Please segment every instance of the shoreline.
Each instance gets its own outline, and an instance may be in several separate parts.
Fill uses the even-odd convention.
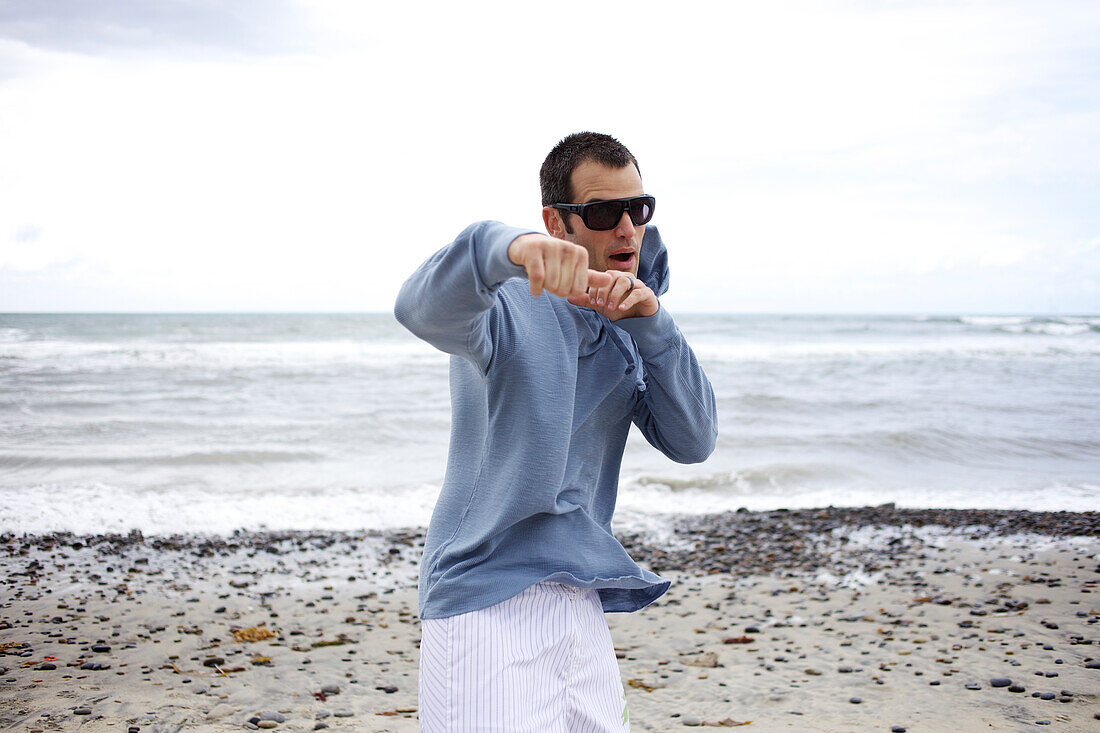
[[[634,730],[662,731],[750,722],[746,730],[1011,730],[1046,724],[1061,730],[1094,730],[1100,710],[1100,512],[1031,512],[1015,510],[913,510],[884,506],[660,517],[651,531],[619,534],[632,557],[675,581],[666,596],[636,614],[608,614]],[[423,529],[390,532],[276,531],[158,536],[0,533],[0,562],[6,599],[0,607],[0,727],[31,731],[237,730],[267,712],[261,726],[302,732],[322,729],[414,731],[419,630],[415,586]]]
[[[1087,536],[1100,537],[1100,511],[1036,511],[1017,509],[945,509],[899,508],[892,503],[875,506],[761,510],[747,510],[702,514],[655,514],[649,530],[616,530],[616,535],[637,560],[653,557],[689,564],[703,570],[712,567],[711,561],[666,546],[701,541],[738,542],[737,560],[751,563],[751,556],[759,553],[760,542],[775,541],[768,554],[789,552],[792,548],[781,544],[807,535],[833,532],[848,527],[940,528],[969,532],[973,538],[990,535],[1033,534],[1051,537]],[[392,530],[256,530],[238,529],[228,534],[191,532],[145,535],[139,530],[121,533],[76,533],[69,531],[26,532],[0,531],[0,557],[11,554],[11,544],[19,542],[25,547],[72,543],[98,548],[103,554],[112,554],[139,544],[158,551],[194,551],[203,556],[250,547],[277,555],[291,550],[290,545],[325,549],[339,543],[385,544],[404,552],[405,547],[417,552],[422,548],[426,528],[412,527]],[[724,571],[738,571],[732,562],[727,561]],[[753,572],[774,568],[753,566]],[[761,530],[770,533],[772,537],[761,536]]]

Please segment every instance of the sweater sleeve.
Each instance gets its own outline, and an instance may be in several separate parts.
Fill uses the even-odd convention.
[[[696,463],[704,461],[714,450],[717,437],[717,413],[715,396],[710,382],[671,316],[663,306],[653,316],[622,319],[614,324],[631,335],[636,343],[645,368],[645,389],[640,394],[634,415],[634,422],[649,442],[672,460],[682,463]]]
[[[493,221],[484,221],[470,225],[451,243],[442,248],[421,265],[401,287],[394,309],[396,319],[415,335],[445,352],[467,358],[485,372],[494,353],[488,313],[496,299],[496,291],[507,278],[526,276],[524,268],[511,262],[506,253],[514,238],[533,231],[509,226]]]

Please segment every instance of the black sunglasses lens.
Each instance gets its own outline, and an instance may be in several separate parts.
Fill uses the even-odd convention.
[[[614,228],[618,222],[623,210],[623,204],[619,201],[607,201],[588,205],[585,218],[585,223],[588,228],[595,231],[605,231]]]
[[[629,203],[629,209],[631,221],[636,227],[645,224],[652,218],[655,202],[654,198],[649,196],[632,199]]]

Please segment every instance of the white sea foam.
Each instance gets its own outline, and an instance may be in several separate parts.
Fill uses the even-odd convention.
[[[165,492],[93,481],[34,485],[20,491],[0,490],[0,530],[23,532],[127,533],[135,528],[150,536],[185,532],[227,535],[236,530],[329,530],[346,531],[426,527],[439,489],[438,485],[382,486],[371,488],[269,491],[257,487],[232,491],[217,487],[193,487]],[[1048,487],[1026,494],[1003,495],[992,491],[980,497],[909,489],[829,490],[744,494],[701,489],[672,490],[656,484],[639,485],[628,481],[620,490],[615,526],[621,529],[642,532],[656,541],[671,542],[666,520],[668,516],[728,512],[743,508],[759,511],[840,506],[865,506],[891,502],[902,508],[1041,509],[1047,511],[1100,511],[1100,486]],[[897,536],[868,527],[848,534],[849,541],[875,547]]]
[[[693,349],[702,362],[790,361],[807,359],[855,361],[890,358],[979,358],[998,359],[1014,357],[1037,357],[1057,355],[1100,355],[1100,339],[1023,340],[1009,336],[982,336],[934,337],[915,339],[838,343],[834,341],[728,342],[699,341],[693,344]],[[1034,331],[1054,336],[1071,336],[1089,331],[1088,326],[1046,324],[1040,327],[1049,331]]]
[[[1049,323],[1030,323],[1004,326],[1004,330],[1013,333],[1043,334],[1057,336],[1071,336],[1091,332],[1091,324],[1085,323],[1073,323],[1051,322]]]
[[[958,319],[965,324],[979,326],[1001,326],[1014,325],[1026,323],[1033,319],[1029,316],[963,316]]]
[[[186,367],[218,369],[277,367],[303,369],[327,365],[353,365],[372,366],[429,364],[438,366],[446,363],[446,355],[423,342],[410,339],[390,342],[340,341],[224,342],[179,343],[156,341],[122,342],[54,341],[24,341],[6,349],[6,355],[38,370],[63,371],[106,371],[136,367],[171,369]]]
[[[647,513],[664,514],[701,514],[735,511],[741,508],[756,511],[844,506],[855,507],[893,503],[899,507],[918,509],[1007,509],[1057,511],[1100,511],[1100,485],[1084,483],[1075,485],[1056,484],[1028,489],[1015,488],[1010,492],[991,487],[985,490],[958,491],[949,487],[921,485],[831,486],[807,489],[794,485],[768,491],[755,486],[752,490],[711,490],[703,488],[679,488],[674,490],[658,483],[639,484],[628,480],[619,489],[618,511],[626,518]]]
[[[384,487],[318,491],[273,492],[253,491],[228,492],[221,488],[194,488],[166,492],[93,482],[62,485],[40,484],[18,492],[0,491],[0,528],[17,532],[69,531],[80,534],[127,533],[135,528],[147,535],[165,535],[185,532],[227,535],[238,529],[259,530],[327,530],[348,531],[426,526],[439,490],[437,486]]]

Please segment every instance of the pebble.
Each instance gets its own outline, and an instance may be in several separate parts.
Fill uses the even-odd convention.
[[[392,685],[386,686],[379,686],[374,689],[376,689],[384,692],[390,694],[397,692],[399,688]]]
[[[862,703],[862,699],[859,697],[850,697],[849,702],[853,704],[858,704]]]
[[[261,720],[256,724],[258,728],[267,729],[272,729],[277,727],[278,723],[273,720]]]
[[[1011,679],[1002,677],[996,677],[990,679],[990,685],[995,688],[1006,687],[1010,686],[1012,683]]]
[[[96,644],[91,646],[91,651],[99,653],[111,652],[111,647],[106,644]]]
[[[1079,656],[1080,646],[1072,651],[1067,648],[1065,651],[1071,655],[1063,665],[1052,664],[1054,658],[1050,651],[1040,652],[1040,645],[1045,640],[1036,638],[1031,632],[1028,637],[1020,638],[1025,632],[1017,632],[1016,629],[986,628],[983,623],[991,627],[1007,622],[1007,619],[1000,618],[1003,614],[999,608],[996,611],[994,603],[1012,610],[1017,610],[1002,599],[1018,591],[1029,595],[1030,585],[1026,590],[1011,573],[996,578],[983,576],[981,582],[974,581],[978,576],[971,576],[971,582],[963,583],[963,586],[978,588],[984,584],[985,590],[963,590],[961,587],[955,589],[950,598],[932,595],[930,585],[927,589],[914,591],[914,594],[928,595],[921,603],[934,604],[922,607],[940,614],[939,605],[948,607],[942,610],[943,614],[951,614],[949,622],[946,615],[942,624],[938,617],[921,618],[923,615],[920,611],[906,612],[900,606],[896,613],[888,608],[882,614],[872,610],[878,606],[871,606],[870,595],[864,596],[862,601],[851,608],[840,607],[840,610],[830,606],[833,610],[826,613],[824,624],[833,627],[828,630],[837,636],[841,646],[856,647],[845,654],[848,655],[846,658],[828,657],[813,659],[814,653],[810,657],[800,652],[808,651],[805,647],[800,647],[796,636],[793,642],[786,635],[776,639],[759,638],[753,643],[760,647],[759,651],[733,650],[730,647],[720,647],[724,650],[731,649],[730,652],[722,652],[731,657],[744,654],[746,659],[753,659],[754,655],[760,655],[760,662],[776,662],[776,655],[780,654],[792,664],[778,665],[780,669],[789,668],[788,679],[795,682],[794,687],[811,688],[817,685],[825,684],[827,690],[832,683],[838,681],[836,677],[830,683],[828,670],[833,669],[836,674],[847,674],[846,680],[853,681],[872,678],[876,685],[886,684],[890,686],[890,677],[902,677],[904,675],[906,682],[913,679],[915,673],[924,681],[932,686],[945,686],[944,692],[924,693],[939,698],[940,701],[946,700],[941,695],[954,693],[958,682],[967,682],[966,676],[996,671],[999,666],[1001,672],[1011,664],[1017,664],[1021,659],[1023,666],[1011,670],[1020,679],[1012,682],[1006,676],[1004,683],[999,683],[1000,678],[986,678],[985,686],[974,681],[972,689],[983,689],[986,686],[1007,687],[1011,693],[1022,692],[1031,696],[1031,689],[1018,684],[1023,678],[1022,676],[1049,663],[1051,666],[1059,666],[1060,670],[1070,669],[1065,679],[1054,679],[1049,685],[1031,683],[1032,687],[1051,689],[1047,702],[1060,699],[1055,696],[1058,690],[1053,687],[1055,683],[1067,682],[1069,685],[1079,690],[1076,697],[1062,694],[1062,698],[1079,701],[1075,708],[1084,708],[1084,710],[1077,710],[1073,717],[1086,720],[1090,697],[1086,694],[1088,686],[1077,680],[1090,676],[1090,672],[1081,672],[1082,666],[1089,670],[1100,669],[1100,661]],[[232,621],[242,625],[261,623],[269,614],[274,617],[274,609],[277,608],[285,620],[296,615],[282,605],[276,606],[274,597],[265,603],[263,598],[255,602],[249,593],[236,594],[234,601],[234,611],[227,614],[227,606],[219,606],[214,612],[220,617],[214,624],[203,624],[203,617],[192,617],[189,613],[172,614],[170,609],[163,618],[154,618],[145,630],[135,630],[129,625],[125,611],[128,607],[123,605],[114,607],[118,610],[106,612],[113,618],[103,627],[83,627],[83,631],[74,626],[72,632],[65,625],[56,626],[48,622],[52,609],[49,607],[57,604],[55,599],[53,603],[39,606],[27,619],[13,616],[16,619],[16,625],[40,625],[56,644],[72,644],[64,647],[37,645],[32,653],[29,645],[27,647],[8,647],[6,650],[8,656],[0,656],[0,662],[7,662],[8,666],[16,666],[14,672],[0,667],[0,677],[20,674],[19,684],[25,682],[22,676],[28,674],[22,666],[23,661],[44,664],[42,654],[45,652],[55,654],[63,649],[73,655],[58,654],[60,660],[54,660],[55,668],[67,668],[49,682],[76,689],[82,683],[92,685],[103,682],[125,683],[126,685],[142,685],[134,677],[144,677],[146,685],[152,677],[152,683],[163,684],[163,691],[174,689],[174,696],[187,697],[179,695],[181,689],[185,692],[201,685],[208,685],[206,694],[211,696],[186,698],[182,705],[190,707],[192,712],[198,712],[198,720],[202,721],[204,713],[213,723],[223,717],[225,723],[240,726],[245,716],[257,710],[249,709],[253,705],[263,704],[264,697],[256,699],[247,708],[243,702],[236,703],[240,707],[229,705],[229,699],[237,700],[237,685],[251,685],[256,693],[261,691],[268,677],[249,679],[249,675],[263,674],[252,669],[247,660],[251,654],[261,653],[259,649],[234,645],[232,648],[226,642],[232,640],[224,634],[224,626]],[[289,722],[281,722],[277,719],[271,721],[279,724],[278,728],[305,730],[312,709],[316,720],[311,728],[315,730],[370,727],[370,722],[374,720],[373,711],[364,713],[366,718],[355,715],[357,723],[344,722],[331,717],[331,710],[334,710],[335,699],[324,705],[328,710],[318,712],[314,706],[322,707],[322,703],[314,703],[308,692],[322,690],[327,695],[340,694],[340,686],[352,683],[349,681],[356,671],[355,667],[364,659],[364,655],[358,657],[355,666],[337,667],[335,658],[332,661],[332,667],[328,666],[328,660],[322,658],[328,651],[314,651],[319,657],[310,668],[319,675],[311,680],[302,680],[306,698],[310,701],[309,708],[295,705],[292,713],[289,709],[284,720],[289,719]],[[724,544],[732,550],[738,544],[727,539],[740,536],[739,531],[750,535],[754,534],[768,535],[768,532],[761,531],[772,517],[786,528],[777,532],[777,537],[804,535],[807,531],[803,524],[811,528],[815,526],[810,520],[813,516],[795,512],[785,514],[789,519],[784,520],[784,516],[771,513],[750,513],[738,516],[736,522],[727,519],[714,520],[715,526],[707,531],[724,541]],[[785,627],[802,625],[805,628],[806,622],[790,621],[791,608],[788,605],[785,612],[786,616],[750,609],[748,612],[764,620],[760,622],[747,622],[747,617],[739,622],[733,618],[720,613],[714,608],[714,613],[709,618],[701,618],[696,626],[707,627],[699,632],[711,635],[706,637],[690,637],[697,640],[724,641],[723,636],[737,637],[741,628],[750,633],[753,637],[761,633],[761,629],[772,631],[774,627],[778,635]],[[378,678],[373,673],[367,674],[367,667],[363,666],[364,677],[360,680],[360,685],[348,689],[351,691],[342,698],[343,701],[351,703],[350,699],[344,700],[344,697],[353,697],[352,692],[360,688],[360,694],[370,689],[369,681],[377,681],[381,685],[378,689],[389,693],[390,690],[399,691],[395,680],[400,679],[405,686],[399,689],[404,690],[406,695],[411,674],[405,673],[410,658],[415,654],[415,633],[409,639],[402,637],[402,641],[394,644],[395,649],[400,644],[404,649],[400,658],[393,659],[393,666],[371,667],[372,670],[383,672]],[[389,621],[390,632],[386,632],[389,639],[389,633],[397,630],[394,627],[398,623],[416,623],[415,612],[409,607],[402,618],[395,622],[392,615],[396,608],[387,604],[387,599],[382,591],[374,592],[364,596],[360,608],[355,611],[350,608],[354,608],[354,603],[345,613],[354,613],[356,618],[347,620],[357,626],[361,633],[373,631],[384,610]],[[195,674],[195,665],[204,666],[204,660],[222,650],[235,661],[227,663],[233,666],[244,665],[249,667],[248,671],[222,678],[213,677],[214,673],[206,670],[202,674]],[[831,529],[832,525],[858,524],[864,514],[886,513],[893,517],[895,513],[897,518],[892,520],[896,525],[903,514],[892,510],[831,510],[823,511],[825,528]],[[1058,644],[1076,645],[1085,643],[1082,636],[1068,636],[1068,633],[1079,630],[1084,617],[1074,618],[1071,622],[1073,611],[1066,613],[1064,608],[1049,606],[1048,620],[1067,625],[1067,637],[1062,638],[1060,634],[1057,643],[1048,646],[1051,650],[1058,648]],[[308,651],[309,640],[315,633],[312,630],[304,632],[297,629],[298,621],[287,621],[287,634],[281,645],[283,649],[293,644],[296,652]],[[79,667],[83,671],[110,668],[110,665],[96,667],[101,664],[88,659],[102,659],[115,665],[111,675],[88,676],[86,679],[74,680],[72,682],[60,682],[61,676],[69,672],[72,678],[81,676],[76,670]],[[810,594],[833,597],[833,592],[829,590],[815,591],[810,585],[801,585],[800,589],[795,587],[801,581],[793,580],[788,592],[805,594],[803,601],[810,598]],[[1003,706],[1006,701],[997,697],[975,696],[970,701],[983,707]],[[206,625],[206,634],[201,638],[182,636],[175,632],[177,621],[181,624],[181,628],[198,629],[202,625]],[[689,676],[695,676],[697,670],[677,668],[677,663],[683,664],[682,657],[674,659],[671,667],[664,667],[670,674],[665,676],[676,680],[678,672],[688,672]],[[141,720],[142,730],[151,731],[162,726],[160,718],[131,718],[131,720]],[[80,634],[99,634],[112,639],[110,644],[101,639],[95,641],[96,654],[86,651],[92,648],[90,638],[82,640]],[[242,548],[263,552],[264,546],[254,544],[255,540],[245,538],[229,540],[241,544]],[[960,526],[969,526],[969,516],[946,511],[944,515]],[[225,545],[215,543],[209,549],[205,545],[199,547],[205,557],[212,557],[223,550]],[[968,618],[973,619],[972,633],[969,631],[959,633],[953,622]],[[871,730],[905,731],[906,727],[898,724],[886,729],[885,722],[876,714],[877,724]],[[692,566],[689,557],[687,562],[679,563],[679,557],[669,553],[660,559],[665,566],[674,564]],[[1042,628],[1031,615],[1020,616],[1020,628]],[[185,674],[174,675],[170,665],[165,661],[172,650],[179,655],[174,659],[179,669],[185,671]],[[110,580],[101,584],[110,590],[111,596],[115,594],[114,583],[119,582],[101,568],[96,568],[104,573],[104,580]],[[103,704],[97,702],[88,706],[88,713],[93,718],[106,712]],[[1047,710],[1048,712],[1071,712],[1071,708],[1057,708],[1055,711],[1050,708],[1027,703],[1022,700],[1013,702],[1032,706],[1036,710]],[[914,654],[906,660],[905,657],[892,657],[901,643],[918,642],[918,646],[900,647],[904,654]],[[977,615],[967,615],[971,609],[979,610],[977,604],[989,604],[986,608],[990,611],[984,618]],[[1066,521],[1081,522],[1080,515],[1069,515],[1068,520],[1056,517],[1042,520],[1065,524]],[[879,701],[872,693],[870,708],[861,708],[862,713],[874,714]],[[941,562],[943,572],[950,574],[958,571],[947,563],[949,555],[944,555]],[[325,638],[340,628],[339,619],[333,619],[336,623],[328,625],[324,630]],[[94,617],[104,606],[88,604],[88,617]],[[138,646],[146,655],[135,655],[134,659],[127,657],[127,650]],[[196,680],[191,684],[180,687],[182,678],[188,671]],[[116,721],[116,727],[111,730],[126,731],[128,723],[124,718]],[[812,557],[806,560],[805,568],[813,570],[820,561]],[[131,588],[140,595],[143,587],[137,580],[129,580]],[[140,603],[140,598],[119,597],[120,604]],[[326,676],[328,679],[342,679],[339,685],[321,685]],[[844,616],[845,613],[857,613],[860,615],[851,617],[851,622],[856,626],[840,626],[848,622]],[[946,666],[938,667],[931,664],[934,655],[945,657],[936,661],[943,661]],[[1011,588],[1002,591],[998,581],[1003,581],[1006,587],[1010,585],[1009,581],[1017,585],[1015,592]],[[136,632],[142,640],[130,645],[126,640]],[[299,665],[304,664],[305,655],[285,655],[299,662]],[[69,550],[73,543],[71,539],[59,543],[61,549]],[[1007,642],[1009,638],[1015,639],[1009,644],[990,638],[990,634],[1000,634],[1000,638]],[[121,660],[117,661],[113,653],[113,646],[119,644]],[[836,694],[833,704],[843,699],[843,691],[835,691]],[[1040,582],[1038,571],[1031,571],[1033,582]],[[409,554],[414,554],[419,544],[409,544]],[[139,674],[134,660],[143,660],[141,672]],[[730,574],[738,577],[746,571],[739,568]],[[727,562],[725,559],[713,569],[725,569]],[[1033,603],[1031,614],[1034,615],[1037,608],[1048,608]],[[757,674],[778,676],[779,673],[767,673],[761,668]],[[850,704],[861,704],[861,698],[850,698]],[[807,709],[806,715],[809,717],[801,719],[809,723],[809,718],[815,715]],[[348,712],[341,711],[337,717],[352,717]],[[249,727],[255,728],[262,721],[259,717]],[[181,614],[184,618],[170,620],[167,617]],[[1025,527],[1027,522],[1036,521],[1023,514]],[[903,553],[908,552],[904,544],[896,548]],[[1065,601],[1060,594],[1055,600],[1058,605]],[[797,677],[799,666],[803,666],[803,677]],[[874,630],[877,625],[883,629],[876,637]],[[977,516],[988,524],[986,513]],[[102,693],[110,693],[109,685],[104,685]],[[151,655],[152,651],[159,648],[164,653]],[[135,668],[131,669],[121,664],[127,661]],[[66,729],[63,723],[57,728],[57,733]],[[212,635],[222,637],[214,640],[216,643],[210,644]],[[805,690],[811,700],[814,690]],[[1093,527],[1100,526],[1095,520],[1089,520]],[[119,674],[125,672],[126,676],[115,677],[115,669]],[[822,681],[816,679],[817,673],[823,673]],[[855,515],[855,521],[848,521],[849,514]],[[203,607],[208,601],[209,596],[203,596]],[[860,661],[860,667],[856,667],[855,658],[858,656]],[[405,608],[405,601],[393,605]],[[274,655],[284,651],[274,649],[270,652]],[[101,544],[104,550],[109,548],[110,543]],[[129,565],[119,563],[124,572]],[[708,622],[717,617],[718,622],[707,625]],[[78,727],[70,720],[70,730]],[[675,620],[678,614],[670,613],[669,617]],[[998,518],[1000,514],[990,513],[991,518]],[[702,710],[695,715],[702,717],[706,713]],[[681,722],[692,721],[692,718],[681,718]],[[176,552],[177,548],[170,545],[168,550]],[[90,704],[94,700],[102,698],[86,698]],[[868,553],[868,557],[878,559],[873,553]],[[135,733],[136,726],[133,726],[128,733]],[[1003,600],[988,600],[983,599],[996,597]],[[391,680],[391,684],[382,681],[388,677]],[[754,624],[752,626],[741,626],[746,622]],[[692,649],[697,655],[701,650],[698,648]],[[1046,635],[1053,642],[1055,635]],[[937,647],[946,647],[942,654]],[[924,517],[926,513],[916,514],[916,517]],[[893,672],[894,674],[879,674],[878,672]],[[918,697],[922,688],[915,689]],[[254,609],[245,605],[255,603]],[[210,612],[204,608],[208,620]],[[75,652],[79,646],[85,651]],[[1042,680],[1047,673],[1039,673]],[[1004,515],[1013,520],[1015,515]],[[997,585],[999,590],[992,590],[992,586]],[[100,652],[100,649],[111,652],[110,654]],[[700,720],[696,725],[707,725]],[[967,519],[966,524],[956,520]],[[339,611],[342,620],[345,611]],[[761,686],[767,677],[761,677]],[[169,539],[169,543],[182,541]],[[696,646],[706,648],[702,642]],[[959,648],[947,650],[957,644]],[[76,719],[91,722],[88,718]],[[711,554],[708,544],[706,554]],[[72,610],[65,611],[67,615],[72,614]],[[1088,608],[1087,604],[1076,608]],[[860,656],[862,650],[868,656]],[[93,713],[92,709],[98,709],[99,713]],[[62,710],[68,703],[59,706]],[[283,554],[283,550],[272,554]],[[890,560],[889,556],[883,555],[883,558]],[[1047,515],[1033,515],[1040,518]],[[115,555],[119,551],[111,549]],[[688,607],[682,609],[684,612],[690,609]],[[345,676],[345,671],[353,673]],[[398,702],[396,698],[386,698]],[[673,721],[665,717],[669,724]],[[711,722],[711,717],[703,718]],[[294,535],[289,536],[293,543]],[[933,635],[936,639],[928,641]],[[813,620],[810,625],[818,624]],[[718,633],[711,634],[710,629]],[[911,664],[905,664],[905,661],[911,661]],[[937,633],[947,638],[936,636]],[[923,677],[918,670],[923,670]],[[135,714],[140,714],[140,707]],[[849,714],[856,714],[852,709]],[[1091,648],[1096,651],[1097,645]],[[848,686],[849,694],[852,686]],[[796,597],[794,603],[799,603]],[[952,670],[952,665],[958,669]],[[71,710],[65,711],[71,715]],[[330,719],[338,722],[328,722]],[[211,660],[220,658],[210,657]],[[1009,655],[1002,657],[1002,653]],[[1091,676],[1100,679],[1100,676]],[[725,558],[724,554],[718,556]],[[920,632],[918,628],[924,627]],[[947,680],[945,685],[942,680]],[[813,680],[808,679],[811,675]]]
[[[340,718],[353,717],[354,714],[350,711],[346,710],[338,710],[333,713],[334,717]]]
[[[280,713],[272,711],[267,711],[259,713],[259,721],[274,721],[278,723],[282,723],[286,720],[285,716]]]
[[[1048,720],[1037,720],[1035,725],[1050,725],[1052,721]]]
[[[965,688],[968,690],[982,690],[981,686],[977,683],[970,682],[972,683],[966,683]]]
[[[891,727],[891,733],[906,733],[906,729],[904,726],[896,725]]]
[[[692,727],[699,726],[703,723],[700,718],[693,716],[684,716],[681,721],[684,726],[690,726]]]
[[[87,707],[78,707],[73,711],[75,715],[90,715],[93,711]]]
[[[218,720],[233,714],[236,713],[236,709],[231,705],[224,703],[220,703],[213,708],[207,713],[206,718],[209,720]]]

